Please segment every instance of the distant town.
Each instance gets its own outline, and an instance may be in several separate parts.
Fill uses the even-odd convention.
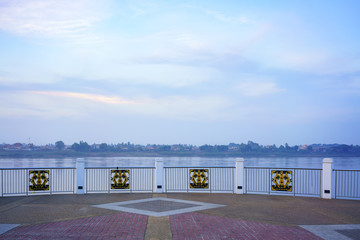
[[[31,143],[15,143],[11,144],[5,143],[0,144],[0,157],[6,157],[13,156],[17,157],[36,156],[124,156],[163,156],[253,156],[343,156],[360,156],[360,145],[332,144],[318,144],[289,146],[287,143],[279,146],[273,145],[263,145],[250,141],[246,143],[230,143],[227,145],[203,145],[199,146],[184,144],[163,145],[159,144],[149,144],[145,145],[135,144],[129,142],[125,143],[111,144],[104,143],[98,144],[89,144],[84,141],[76,142],[71,145],[67,145],[62,141],[58,141],[52,144],[40,145],[35,145]]]

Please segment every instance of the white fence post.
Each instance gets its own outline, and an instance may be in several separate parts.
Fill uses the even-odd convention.
[[[153,192],[159,193],[163,193],[164,191],[164,163],[162,159],[155,159],[155,172],[154,181]]]
[[[322,198],[327,199],[331,199],[332,179],[332,167],[333,159],[331,158],[324,158],[323,161],[323,168],[322,187],[323,191],[322,194]]]
[[[3,176],[3,170],[0,170],[0,174],[1,172],[0,177],[0,181],[1,181],[0,185],[1,193],[1,197],[3,197],[3,179],[4,181]]]
[[[237,194],[243,194],[244,192],[244,158],[236,158],[235,169],[235,175],[234,188],[234,192]]]
[[[83,158],[77,158],[76,161],[76,186],[75,190],[77,194],[84,194],[84,192],[85,184],[84,186],[85,180],[85,163]]]

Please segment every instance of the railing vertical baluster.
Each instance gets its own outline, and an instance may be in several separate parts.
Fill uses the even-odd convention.
[[[295,178],[296,174],[295,169],[293,169],[293,195],[295,196],[296,189],[296,185],[295,180],[296,176]]]
[[[28,195],[29,187],[29,169],[26,169],[26,177],[27,175],[26,181],[27,185],[26,186],[26,195]]]

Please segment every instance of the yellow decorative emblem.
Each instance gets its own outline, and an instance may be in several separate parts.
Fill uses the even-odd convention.
[[[209,188],[208,179],[208,169],[190,169],[190,188],[198,188],[207,189]]]
[[[272,172],[272,191],[292,191],[292,175],[293,177],[292,171],[274,170]]]
[[[128,170],[111,170],[111,179],[112,183],[111,185],[111,189],[128,189],[130,188],[129,181],[129,175],[130,171]]]
[[[29,173],[29,178],[30,176],[29,183],[29,191],[48,191],[49,189],[49,170],[30,170]]]

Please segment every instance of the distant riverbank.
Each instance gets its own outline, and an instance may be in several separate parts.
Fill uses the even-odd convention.
[[[87,152],[65,151],[0,151],[0,158],[55,158],[78,157],[360,157],[360,153],[307,153],[303,152],[295,153],[272,153],[250,152],[196,152],[198,153],[190,152]]]

